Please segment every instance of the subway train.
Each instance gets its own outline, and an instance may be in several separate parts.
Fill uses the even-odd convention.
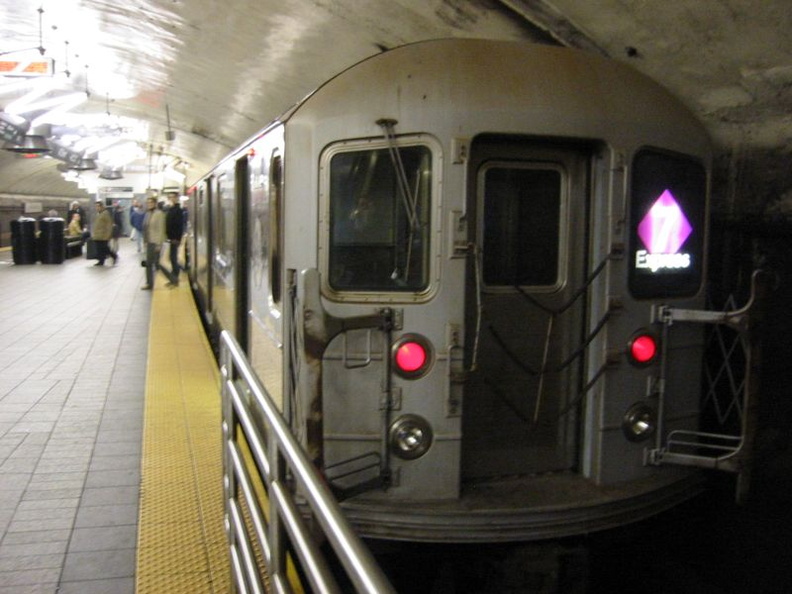
[[[539,541],[619,527],[667,510],[701,492],[701,466],[716,465],[700,454],[701,366],[705,332],[696,315],[672,317],[668,313],[703,311],[711,150],[707,133],[688,109],[665,89],[624,63],[573,49],[511,41],[445,39],[410,44],[375,55],[338,74],[256,134],[190,187],[189,276],[199,311],[214,338],[225,329],[239,342],[257,375],[360,534],[373,539],[443,543]],[[692,455],[668,455],[672,434],[692,435]]]

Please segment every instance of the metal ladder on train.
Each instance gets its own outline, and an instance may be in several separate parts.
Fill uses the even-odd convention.
[[[762,301],[767,288],[767,275],[758,270],[752,275],[750,299],[743,307],[724,311],[690,310],[660,305],[654,312],[654,321],[663,326],[661,387],[665,376],[667,340],[671,327],[679,323],[693,323],[713,325],[711,337],[724,358],[719,368],[705,370],[708,385],[701,410],[711,407],[722,426],[728,416],[735,415],[740,422],[737,434],[684,430],[672,430],[665,437],[662,425],[665,391],[661,388],[659,398],[658,428],[654,447],[645,451],[646,463],[656,465],[671,464],[721,470],[738,474],[736,500],[743,501],[747,495],[749,486],[758,408],[758,371],[760,359],[760,349],[757,328],[762,316]],[[718,393],[718,386],[724,379],[730,388],[726,399]],[[734,359],[744,359],[744,370],[736,371],[732,365]],[[726,306],[733,306],[733,298]],[[730,336],[724,329],[733,331]]]

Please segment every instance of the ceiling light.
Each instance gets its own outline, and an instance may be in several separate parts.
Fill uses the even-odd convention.
[[[38,81],[25,79],[8,83],[0,78],[0,96],[4,95],[17,93],[19,91],[41,83],[38,83]]]
[[[123,173],[120,169],[104,168],[98,177],[105,180],[117,180],[123,178]]]
[[[80,162],[73,166],[72,168],[78,171],[94,170],[98,168],[95,161],[93,158],[82,158]]]
[[[37,125],[45,123],[63,123],[66,112],[83,103],[89,98],[86,92],[78,92],[72,94],[66,95],[42,102],[29,106],[31,108],[36,106],[43,107],[48,103],[54,106],[51,110],[43,114],[32,120],[31,125]]]
[[[177,171],[171,166],[167,166],[163,171],[164,178],[172,180],[183,181],[186,177],[186,175],[182,173]]]
[[[49,152],[50,148],[43,136],[35,135],[26,135],[20,143],[7,142],[3,145],[3,149],[12,152],[22,154],[40,154]]]
[[[62,81],[61,77],[57,76],[49,79],[37,79],[34,84],[26,85],[32,87],[29,92],[5,106],[4,111],[11,114],[21,114],[38,109],[36,102],[37,100],[56,88]]]

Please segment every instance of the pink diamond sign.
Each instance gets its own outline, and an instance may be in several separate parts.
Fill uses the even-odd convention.
[[[638,227],[638,235],[650,254],[676,254],[692,232],[692,227],[671,192],[666,189],[654,203]]]

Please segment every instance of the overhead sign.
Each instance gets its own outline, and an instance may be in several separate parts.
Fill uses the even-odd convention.
[[[0,59],[0,76],[33,77],[49,77],[54,75],[54,60],[50,58],[34,58],[30,59]]]
[[[104,186],[99,188],[99,192],[104,193],[134,193],[134,188],[130,186]]]
[[[25,135],[25,129],[7,120],[0,113],[0,139],[11,142],[15,144],[20,144],[23,142]]]
[[[66,163],[71,167],[75,167],[79,165],[82,159],[82,153],[75,152],[70,148],[62,145],[56,141],[50,139],[47,141],[51,151],[50,156]]]

